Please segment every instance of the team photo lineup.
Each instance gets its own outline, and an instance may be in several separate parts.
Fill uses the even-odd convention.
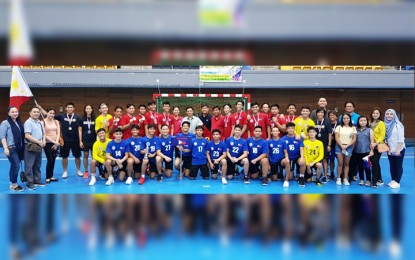
[[[162,105],[163,113],[157,113],[156,102],[152,100],[148,104],[115,106],[112,116],[106,103],[99,104],[98,111],[91,105],[86,105],[79,116],[75,111],[75,104],[69,101],[64,105],[65,112],[59,115],[54,108],[43,108],[39,103],[30,110],[30,118],[22,124],[17,107],[9,107],[7,120],[3,121],[0,128],[0,136],[5,154],[10,162],[10,191],[24,191],[17,182],[21,161],[24,161],[24,172],[20,176],[21,181],[25,181],[27,189],[32,190],[58,180],[54,175],[56,156],[62,157],[62,179],[73,178],[68,169],[68,158],[71,152],[75,159],[76,175],[89,180],[89,185],[113,185],[117,179],[128,185],[136,184],[143,185],[147,177],[162,182],[163,178],[171,178],[174,169],[179,170],[178,180],[185,178],[192,180],[198,178],[220,180],[224,186],[236,176],[242,175],[244,184],[257,183],[266,186],[271,181],[280,182],[285,189],[295,182],[300,186],[315,185],[321,186],[333,179],[337,185],[349,186],[352,181],[373,188],[384,185],[379,162],[382,153],[387,153],[390,169],[391,182],[387,185],[393,189],[399,188],[403,171],[402,166],[405,153],[404,128],[393,108],[383,112],[377,107],[367,116],[356,114],[354,102],[348,100],[344,104],[344,112],[329,111],[326,98],[322,97],[318,100],[317,109],[289,104],[285,109],[276,104],[265,104],[251,103],[249,111],[244,111],[245,104],[243,100],[221,106],[210,107],[201,103],[199,116],[195,116],[197,108],[189,106],[184,111],[165,100]],[[47,157],[46,180],[42,181],[41,165],[42,161],[42,149]]]

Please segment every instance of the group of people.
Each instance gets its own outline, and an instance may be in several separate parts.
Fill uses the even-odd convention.
[[[403,170],[403,161],[405,153],[404,128],[394,109],[388,109],[382,121],[382,111],[375,107],[368,117],[356,113],[354,102],[347,101],[344,105],[345,111],[341,114],[328,110],[326,98],[319,98],[317,109],[312,110],[307,106],[302,106],[298,117],[296,104],[289,104],[285,115],[281,113],[279,104],[253,103],[249,112],[244,111],[245,102],[237,100],[233,114],[231,104],[209,108],[207,104],[201,105],[200,117],[194,116],[194,107],[186,107],[186,117],[180,116],[180,107],[172,107],[168,101],[163,102],[163,113],[157,113],[155,101],[138,105],[138,115],[134,104],[127,104],[125,115],[123,107],[115,106],[113,116],[108,113],[109,107],[103,102],[99,107],[100,116],[95,116],[93,105],[86,105],[82,116],[75,114],[75,105],[69,101],[65,106],[66,113],[57,114],[53,108],[43,109],[39,104],[30,110],[30,118],[22,125],[17,107],[9,107],[7,119],[0,124],[0,137],[4,151],[10,162],[10,191],[24,191],[17,181],[20,165],[23,160],[27,190],[46,185],[41,179],[42,148],[47,158],[46,173],[46,183],[58,181],[54,176],[55,160],[59,153],[62,158],[63,178],[68,178],[68,158],[71,151],[74,157],[78,176],[89,179],[89,185],[95,185],[99,177],[106,179],[105,185],[114,185],[116,178],[130,186],[136,178],[140,185],[144,184],[147,176],[161,182],[163,177],[172,178],[173,166],[180,172],[179,178],[196,179],[199,172],[203,179],[220,179],[224,185],[235,176],[242,174],[244,183],[249,184],[251,180],[262,179],[262,185],[268,185],[270,181],[283,181],[283,187],[287,189],[294,178],[302,188],[311,181],[320,186],[336,177],[334,167],[337,158],[337,185],[350,185],[351,181],[359,180],[359,184],[376,188],[383,183],[379,158],[383,152],[387,152],[390,164],[391,182],[387,185],[392,188],[399,188]],[[82,151],[84,172],[80,171]],[[92,151],[92,158],[89,165],[89,156]]]

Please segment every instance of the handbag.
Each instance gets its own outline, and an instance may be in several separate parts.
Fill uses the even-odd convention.
[[[42,147],[41,146],[37,144],[32,142],[28,142],[26,145],[26,147],[27,151],[39,153],[42,151]]]
[[[383,143],[385,144],[378,144],[377,146],[377,150],[379,153],[388,152],[390,150],[387,144]]]

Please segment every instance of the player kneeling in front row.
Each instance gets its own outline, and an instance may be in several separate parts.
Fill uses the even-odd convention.
[[[208,144],[207,149],[207,157],[210,170],[211,168],[212,179],[216,180],[219,170],[221,166],[222,176],[222,184],[227,184],[226,175],[227,170],[226,155],[227,148],[225,143],[221,139],[221,131],[215,128],[212,132],[213,140]]]
[[[237,166],[243,166],[244,172],[244,178],[243,180],[245,184],[249,184],[248,172],[249,172],[248,149],[246,141],[241,137],[242,133],[242,128],[239,124],[234,127],[234,133],[233,137],[226,138],[227,152],[227,171],[226,176],[227,174],[228,179],[232,179],[234,175]]]
[[[117,128],[114,132],[114,140],[110,141],[107,146],[106,151],[106,155],[107,161],[106,159],[105,165],[107,172],[108,179],[106,183],[107,187],[111,185],[115,182],[113,174],[118,172],[119,178],[120,181],[124,181],[125,176],[127,171],[127,161],[129,153],[130,152],[128,143],[124,140],[122,140],[123,133],[121,129]],[[131,170],[128,174],[128,178],[132,178],[131,175]]]
[[[266,141],[262,138],[261,138],[263,130],[261,126],[255,126],[254,131],[254,137],[247,138],[247,143],[249,152],[248,156],[250,164],[249,167],[250,179],[258,179],[260,171],[262,171],[262,185],[264,186],[268,185],[268,178],[267,176],[269,168],[268,153],[268,145]]]
[[[131,126],[131,132],[132,136],[128,139],[127,138],[127,142],[130,148],[129,157],[127,161],[127,168],[132,170],[130,172],[134,172],[134,176],[137,180],[140,176],[142,165],[143,158],[144,156],[141,152],[143,146],[142,145],[142,138],[139,137],[140,126],[135,124]],[[127,186],[128,185],[132,184],[133,179],[128,178],[126,182]]]
[[[91,179],[89,183],[90,186],[93,186],[96,182],[96,168],[98,167],[100,174],[104,174],[105,170],[104,166],[106,159],[106,150],[108,143],[112,140],[106,138],[106,131],[103,127],[97,130],[97,132],[98,140],[93,144],[92,155],[91,166],[90,164]]]
[[[209,179],[209,170],[207,166],[206,151],[207,146],[208,142],[206,138],[203,137],[203,127],[201,126],[196,126],[195,130],[196,134],[196,138],[193,138],[191,142],[190,148],[192,152],[192,164],[189,177],[189,180],[194,180],[197,176],[199,169],[200,169],[203,179]]]
[[[294,167],[299,168],[299,177],[298,181],[300,187],[305,187],[305,182],[304,175],[305,171],[304,148],[303,139],[297,139],[295,133],[294,134],[295,124],[293,123],[287,123],[286,127],[287,135],[282,138],[286,143],[287,147],[287,151],[289,156],[290,166],[290,171],[286,173],[286,178],[284,183],[284,187],[289,187],[289,181],[293,179],[293,175]]]
[[[321,141],[316,139],[317,132],[314,126],[310,126],[307,130],[309,138],[304,141],[304,151],[306,163],[307,172],[306,177],[307,182],[311,182],[313,175],[313,169],[315,169],[317,177],[315,181],[317,185],[321,186],[322,184],[320,180],[322,169],[322,164],[321,162],[324,157],[324,146]]]
[[[141,175],[139,181],[139,185],[143,184],[145,180],[145,176],[147,169],[148,164],[149,166],[150,178],[154,179],[157,171],[156,162],[156,147],[158,138],[154,135],[156,130],[156,126],[152,124],[151,124],[147,126],[147,134],[143,139],[142,137],[141,147],[145,147],[145,149],[141,150],[141,154],[145,155],[144,156],[142,164],[141,173]]]
[[[174,138],[169,134],[170,130],[168,125],[161,125],[161,132],[162,136],[157,140],[156,148],[157,154],[156,159],[157,173],[158,171],[157,181],[162,182],[162,163],[164,162],[165,176],[169,179],[172,175],[173,165],[173,153],[175,146]]]
[[[269,158],[271,178],[272,181],[276,181],[279,179],[283,179],[283,167],[285,167],[286,174],[290,174],[290,166],[286,143],[283,139],[279,138],[280,132],[279,128],[276,126],[274,126],[271,131],[272,137],[271,139],[267,140],[269,152]],[[288,188],[289,184],[288,181],[284,182],[284,188]]]

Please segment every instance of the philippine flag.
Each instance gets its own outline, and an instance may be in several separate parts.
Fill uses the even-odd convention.
[[[14,106],[19,110],[20,110],[20,106],[24,103],[30,100],[30,99],[33,95],[29,87],[24,79],[21,71],[19,67],[17,66],[13,66],[11,81],[10,94],[10,99],[9,104],[10,106]]]

